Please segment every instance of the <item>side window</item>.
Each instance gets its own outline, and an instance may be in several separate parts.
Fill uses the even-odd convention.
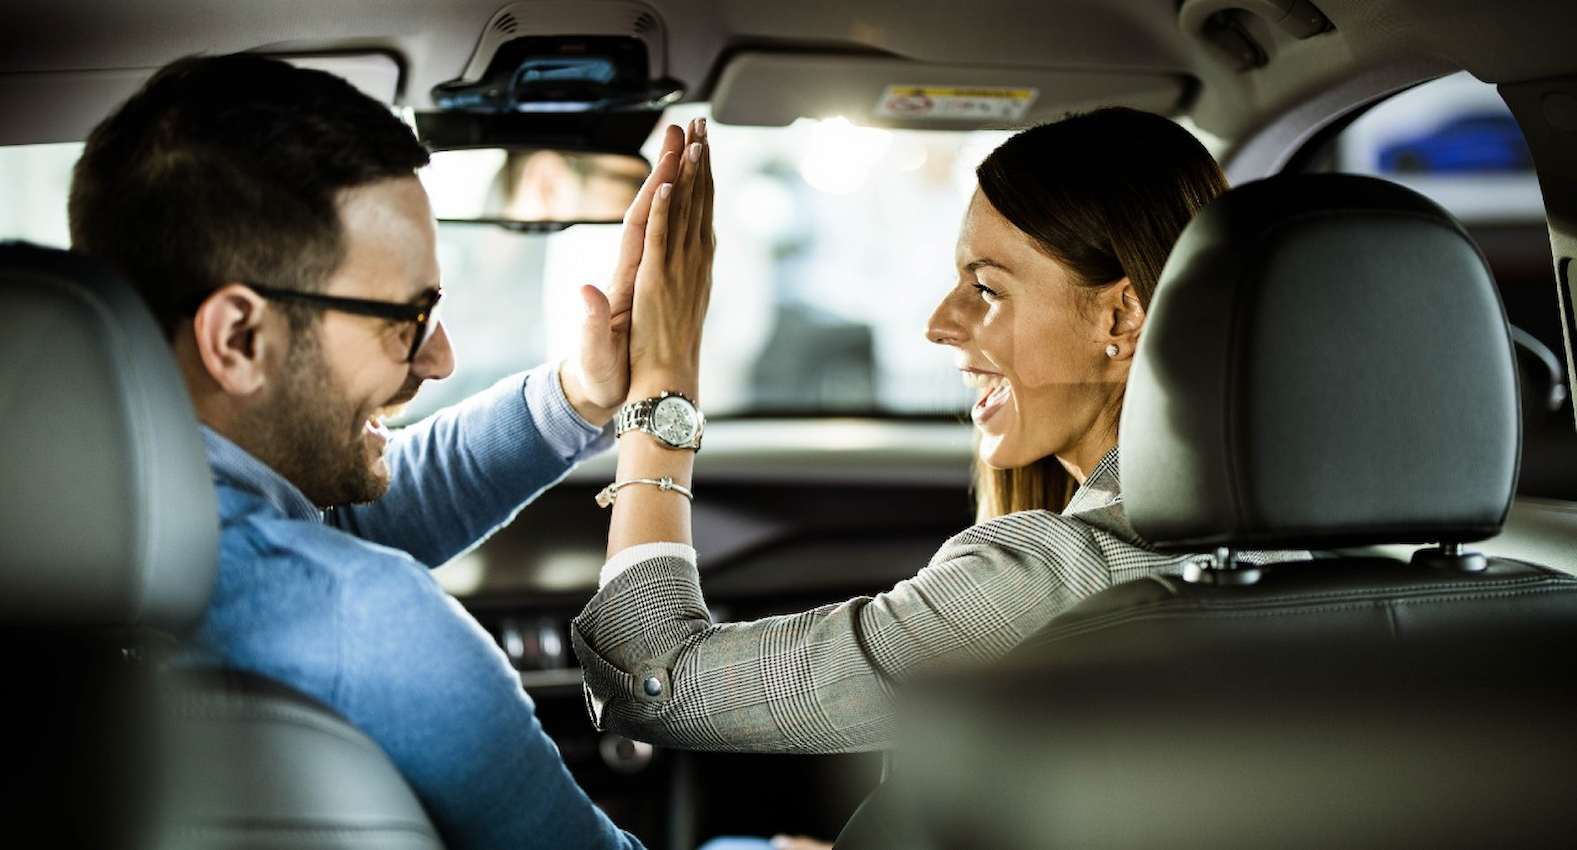
[[[0,146],[0,210],[0,240],[19,239],[50,247],[67,248],[70,242],[66,206],[72,170],[82,148],[81,142],[17,146]]]
[[[1554,279],[1552,255],[1542,198],[1530,154],[1517,123],[1494,87],[1461,72],[1411,88],[1372,106],[1305,159],[1309,170],[1365,174],[1400,183],[1431,198],[1462,221],[1487,258],[1518,341],[1518,359],[1522,374],[1525,446],[1522,494],[1577,499],[1577,441],[1565,368],[1566,356]]]

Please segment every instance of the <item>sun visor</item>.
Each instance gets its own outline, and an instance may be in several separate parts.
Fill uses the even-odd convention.
[[[820,118],[843,116],[858,124],[884,127],[961,130],[1017,127],[1054,120],[1068,112],[1118,104],[1167,115],[1179,108],[1186,89],[1186,78],[1168,74],[931,64],[882,56],[741,52],[725,65],[711,96],[713,119],[725,124],[783,126],[801,117]]]
[[[126,68],[118,69],[0,74],[0,112],[9,118],[0,124],[0,145],[82,141],[94,127],[135,92],[156,72],[158,68]],[[392,56],[382,53],[359,54],[297,54],[276,56],[299,66],[325,71],[341,76],[368,95],[384,103],[393,104],[400,92],[401,66]]]

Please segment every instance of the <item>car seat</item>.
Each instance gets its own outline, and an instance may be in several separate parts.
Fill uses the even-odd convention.
[[[380,749],[326,708],[288,689],[238,670],[166,670],[161,663],[202,616],[217,573],[218,509],[197,423],[168,344],[136,292],[97,263],[71,253],[13,243],[0,245],[0,422],[0,656],[10,681],[0,714],[5,776],[0,781],[0,818],[7,846],[211,848],[438,848],[439,839],[416,798]]]

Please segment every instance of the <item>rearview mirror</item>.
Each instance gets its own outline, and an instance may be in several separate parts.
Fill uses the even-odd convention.
[[[438,219],[443,222],[492,224],[527,231],[552,231],[577,223],[619,223],[650,171],[650,165],[640,155],[536,148],[487,148],[438,151],[420,174]]]

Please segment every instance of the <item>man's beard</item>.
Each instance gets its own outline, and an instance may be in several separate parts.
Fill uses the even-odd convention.
[[[333,381],[317,337],[310,327],[293,331],[292,345],[283,368],[283,381],[269,400],[253,413],[247,425],[254,453],[319,507],[370,502],[382,496],[390,486],[387,478],[374,470],[375,458],[362,431],[365,421],[356,405]]]

